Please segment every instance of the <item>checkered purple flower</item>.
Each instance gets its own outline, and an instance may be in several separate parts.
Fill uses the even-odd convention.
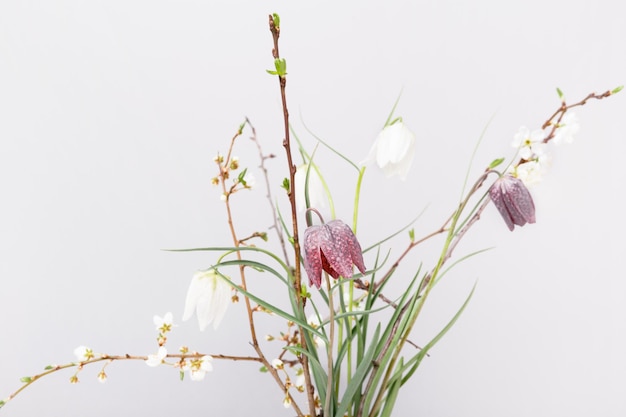
[[[515,225],[522,226],[528,223],[535,223],[535,207],[530,193],[521,179],[506,174],[497,179],[488,191],[491,199],[500,213],[508,227],[513,232]]]
[[[360,245],[350,227],[340,220],[333,220],[326,224],[307,227],[304,233],[304,264],[310,283],[320,289],[322,270],[336,279],[340,277],[351,278],[353,274],[353,266],[357,267],[361,273],[366,273]]]

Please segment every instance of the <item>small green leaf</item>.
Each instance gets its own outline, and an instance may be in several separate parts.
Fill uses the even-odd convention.
[[[301,288],[301,297],[306,298],[310,298],[311,296],[311,295],[308,290],[306,286],[307,285],[302,285]]]
[[[413,228],[409,230],[409,235],[411,243],[412,242],[414,242],[415,236],[415,232]]]
[[[32,382],[32,377],[28,376],[20,378],[20,382],[24,383],[28,383]]]
[[[565,99],[564,98],[564,95],[561,89],[557,87],[556,90],[558,95],[561,100]]]
[[[611,94],[615,94],[621,91],[624,87],[623,85],[617,87],[612,90],[611,89]]]
[[[261,366],[259,369],[260,372],[264,373],[268,372],[268,368],[265,366]]]
[[[278,75],[278,72],[271,70],[266,70],[267,73],[271,75]]]
[[[43,369],[46,370],[50,370],[54,368],[54,366],[50,365],[47,366]]]
[[[0,408],[2,408],[6,403],[4,400],[0,400]]]
[[[182,371],[179,371],[179,375],[180,381],[183,381],[184,379],[185,374],[184,371],[180,370]]]
[[[387,126],[390,126],[396,123],[401,122],[403,121],[402,117],[397,117],[391,121]]]
[[[245,176],[247,172],[247,168],[246,168],[238,174],[238,182],[242,184],[245,188],[247,185],[247,184],[245,180]]]
[[[274,61],[275,68],[276,70],[276,74],[280,76],[284,76],[287,75],[286,68],[286,60],[283,58],[276,58]]]
[[[278,30],[280,27],[280,18],[278,14],[273,12],[272,17],[274,24],[274,25]]]
[[[288,193],[290,190],[290,182],[288,178],[284,178],[282,184],[282,188],[284,188]]]
[[[506,158],[497,158],[490,163],[489,168],[490,169],[492,169],[496,167],[502,163],[505,159]]]

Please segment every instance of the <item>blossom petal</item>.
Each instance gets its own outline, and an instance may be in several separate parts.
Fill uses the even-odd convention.
[[[364,264],[361,247],[352,230],[349,226],[340,220],[335,220],[328,223],[327,225],[331,231],[335,245],[335,250],[343,255],[342,261],[345,267],[344,271],[348,275],[341,274],[344,278],[348,278],[352,277],[352,266],[353,264],[358,268],[361,273],[365,273],[366,268]]]
[[[303,239],[304,245],[303,244],[304,252],[304,263],[305,269],[309,278],[309,284],[314,285],[319,289],[321,285],[322,262],[319,241],[318,232],[321,226],[311,226],[305,230]]]
[[[340,276],[350,279],[353,275],[353,265],[365,274],[365,268],[360,245],[349,226],[340,220],[333,220],[327,224],[319,226],[311,226],[305,230],[303,242],[304,254],[304,265],[308,275],[310,284],[320,288],[322,271],[326,272],[337,280]]]
[[[507,201],[507,207],[514,223],[519,226],[523,226],[527,223],[535,223],[535,210],[534,203],[527,188],[526,188],[521,180],[511,182],[506,190],[505,201]]]
[[[522,226],[528,223],[535,223],[535,209],[532,197],[522,180],[507,174],[498,179],[489,190],[490,197],[496,207],[510,230],[514,230],[515,225]]]
[[[415,151],[415,135],[400,121],[390,125],[386,126],[378,135],[369,152],[368,156],[361,164],[366,164],[375,161],[379,168],[381,168],[388,178],[394,175],[399,175],[403,181],[406,177],[411,166]]]
[[[500,184],[494,183],[494,185],[490,188],[489,192],[491,200],[499,211],[507,226],[511,231],[515,228],[511,217],[506,207],[502,193],[500,189],[501,188]]]
[[[183,320],[187,320],[196,312],[197,317],[200,330],[203,331],[209,324],[213,323],[214,330],[217,328],[224,316],[230,301],[230,285],[213,270],[197,272],[193,277],[189,287],[186,299]]]

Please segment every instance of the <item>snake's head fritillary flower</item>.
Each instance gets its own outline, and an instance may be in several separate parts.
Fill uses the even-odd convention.
[[[412,164],[415,152],[415,136],[402,121],[398,121],[390,125],[385,126],[378,135],[364,163],[375,161],[379,168],[381,168],[387,178],[397,175],[404,181]]]
[[[535,223],[535,207],[530,193],[521,179],[505,174],[495,181],[489,190],[489,194],[491,199],[500,213],[508,227],[513,232],[515,225],[522,226],[528,223]]]
[[[326,224],[307,227],[304,233],[304,265],[308,275],[310,284],[320,288],[322,270],[337,279],[341,276],[345,278],[351,278],[353,274],[353,266],[357,267],[361,273],[366,273],[360,245],[350,227],[340,220],[334,220]]]
[[[231,301],[231,286],[213,269],[206,271],[200,271],[194,274],[190,285],[188,289],[183,317],[183,321],[188,320],[196,311],[199,327],[202,332],[212,322],[215,330],[223,318],[227,308]]]

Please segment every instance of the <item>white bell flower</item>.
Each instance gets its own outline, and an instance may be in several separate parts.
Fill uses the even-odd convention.
[[[196,312],[197,317],[200,330],[203,331],[209,324],[213,323],[213,329],[217,328],[224,316],[231,299],[231,287],[216,271],[212,269],[207,271],[199,271],[194,274],[187,293],[183,317],[183,321],[187,320]]]
[[[397,175],[403,180],[405,180],[413,161],[415,150],[415,136],[401,120],[395,123],[385,126],[378,135],[366,159],[363,163],[366,164],[375,161],[379,168],[381,168],[387,178]]]

